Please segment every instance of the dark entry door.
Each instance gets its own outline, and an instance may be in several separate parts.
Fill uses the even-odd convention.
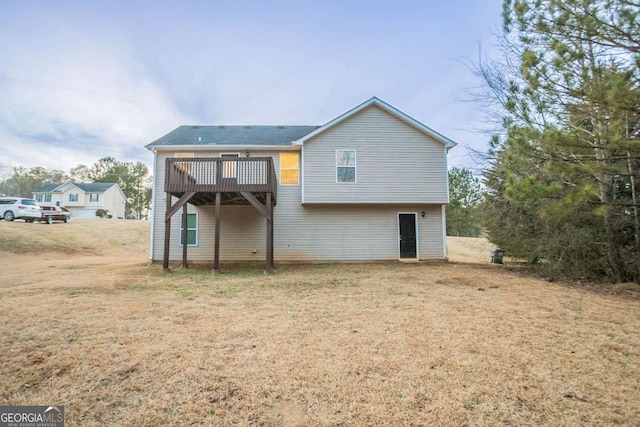
[[[399,236],[400,258],[417,258],[417,246],[416,223],[416,214],[405,214],[401,213],[399,216]]]

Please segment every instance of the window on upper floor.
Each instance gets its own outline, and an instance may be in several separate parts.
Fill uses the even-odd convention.
[[[197,246],[197,225],[198,227],[197,215],[196,213],[187,214],[187,246]],[[183,222],[184,214],[181,214],[180,219],[180,246],[183,246]]]
[[[44,197],[44,202],[51,202],[51,194],[45,194]]]
[[[35,198],[37,202],[42,202],[43,200],[43,195],[41,194],[37,194]]]
[[[97,193],[90,193],[89,200],[91,202],[98,202],[99,200],[99,194]]]
[[[299,153],[280,153],[280,184],[285,185],[299,185]]]
[[[356,150],[336,150],[336,183],[356,183]]]
[[[78,194],[69,194],[69,202],[77,202],[78,200]]]

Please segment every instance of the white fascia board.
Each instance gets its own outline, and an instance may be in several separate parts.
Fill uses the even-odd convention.
[[[372,98],[341,115],[315,130],[293,142],[296,145],[303,145],[305,141],[321,133],[370,106],[374,104],[412,126],[442,143],[449,149],[457,145],[457,143],[435,131],[404,113],[381,100],[376,97]]]

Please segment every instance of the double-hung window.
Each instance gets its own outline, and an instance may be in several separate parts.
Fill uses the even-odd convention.
[[[280,153],[280,184],[285,185],[299,185],[299,153]]]
[[[36,197],[36,201],[39,202],[43,202],[43,195],[41,194],[37,194]]]
[[[198,227],[197,214],[195,213],[187,214],[187,246],[197,246],[197,225]],[[180,219],[180,246],[183,246],[183,222],[184,214],[181,214]]]
[[[90,193],[89,201],[92,202],[98,202],[99,200],[99,193]]]
[[[45,194],[44,197],[44,202],[51,202],[52,197],[51,194]]]
[[[356,183],[356,150],[336,150],[336,183]]]
[[[69,196],[69,202],[77,202],[78,200],[78,194],[76,193],[70,193]]]

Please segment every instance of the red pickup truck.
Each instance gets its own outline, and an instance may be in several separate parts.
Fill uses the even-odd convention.
[[[51,224],[55,221],[62,221],[66,224],[70,219],[70,213],[62,208],[58,206],[41,206],[42,211],[41,218],[35,220],[48,223],[46,224]]]

